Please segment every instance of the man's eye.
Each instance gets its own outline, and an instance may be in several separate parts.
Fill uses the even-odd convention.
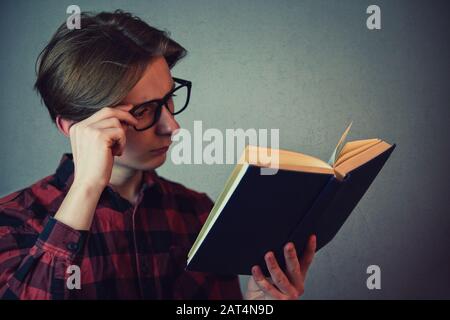
[[[142,108],[138,110],[134,113],[136,118],[142,117],[146,115],[150,115],[154,113],[156,109],[156,106],[152,105],[150,105],[148,106],[142,107]]]
[[[135,117],[142,117],[144,114],[146,110],[143,110],[135,113]]]

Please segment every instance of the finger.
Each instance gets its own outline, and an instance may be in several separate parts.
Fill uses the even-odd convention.
[[[124,121],[133,125],[137,125],[138,121],[136,118],[127,111],[124,110],[125,106],[119,106],[114,108],[107,107],[103,108],[88,118],[83,121],[82,122],[87,126],[91,124],[107,118],[115,117],[122,121]],[[131,104],[126,107],[131,109]]]
[[[271,277],[274,283],[280,290],[282,292],[287,295],[292,297],[297,295],[295,287],[291,284],[289,280],[279,266],[278,262],[276,260],[275,256],[272,252],[268,252],[265,256],[265,261],[268,269],[271,275]]]
[[[291,282],[299,291],[303,291],[303,287],[304,277],[301,271],[301,266],[297,254],[294,244],[291,242],[284,247],[284,258],[285,256],[287,274]]]
[[[99,129],[113,128],[114,127],[118,128],[122,128],[125,130],[127,130],[129,128],[129,124],[122,122],[117,118],[115,117],[110,118],[104,119],[90,125],[91,127]]]
[[[317,242],[317,239],[315,235],[311,235],[310,237],[306,248],[305,251],[300,259],[301,271],[303,275],[304,279],[313,260],[315,254]]]
[[[122,110],[128,112],[132,109],[133,109],[134,106],[131,104],[123,104],[121,105],[117,105],[117,106],[113,108],[116,109]]]
[[[256,266],[252,267],[252,276],[256,284],[260,289],[261,290],[270,296],[274,299],[281,300],[285,300],[287,297],[283,294],[272,284],[271,284],[263,274],[259,266]]]
[[[101,130],[101,134],[104,138],[108,147],[112,149],[113,155],[121,156],[125,148],[126,140],[126,136],[122,128],[108,128],[106,129]]]

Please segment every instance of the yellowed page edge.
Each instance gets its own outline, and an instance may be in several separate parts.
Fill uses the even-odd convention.
[[[355,169],[371,160],[379,155],[391,147],[391,145],[385,141],[381,141],[373,146],[357,155],[346,161],[341,164],[334,169],[336,176],[345,177],[345,175]]]
[[[373,144],[373,142],[377,142],[381,141],[381,139],[375,138],[371,139],[357,140],[347,142],[341,152],[340,157],[340,158],[346,154],[347,153],[357,149],[365,145]]]
[[[258,166],[265,167],[269,167],[269,164],[260,162],[258,157],[259,151],[266,155],[270,152],[267,151],[275,152],[279,152],[278,156],[279,164],[279,168],[296,167],[309,167],[314,168],[314,167],[330,169],[332,168],[329,164],[322,160],[299,152],[289,151],[291,150],[276,149],[254,146],[249,146],[247,155],[245,160],[249,163]]]
[[[335,166],[336,167],[343,163],[345,161],[368,149],[381,142],[381,139],[376,139],[376,140],[361,146],[358,148],[348,152],[344,155],[339,158],[336,163]]]

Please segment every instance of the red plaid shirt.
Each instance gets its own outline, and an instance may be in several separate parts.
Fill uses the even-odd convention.
[[[185,266],[188,252],[214,203],[205,193],[199,193],[158,176],[155,171],[145,172],[138,203],[134,206],[108,186],[103,191],[96,209],[90,231],[76,231],[53,218],[72,183],[74,167],[71,154],[64,154],[56,173],[45,178],[28,187],[0,199],[0,297],[18,299],[242,299],[238,278],[234,275],[224,276],[186,271]],[[68,289],[67,280],[74,273],[67,270],[70,265],[79,266],[81,276],[81,289]]]

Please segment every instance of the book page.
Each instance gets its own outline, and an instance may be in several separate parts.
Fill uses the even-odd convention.
[[[381,142],[381,139],[368,139],[364,140],[359,140],[348,142],[344,147],[339,157],[335,163],[334,167],[338,166],[345,161],[362,152],[373,146],[378,143]]]
[[[269,168],[268,164],[263,162],[259,161],[261,154],[273,154],[274,152],[278,152],[277,158],[279,162],[277,166],[270,166],[270,168],[276,168],[282,170],[317,173],[320,174],[334,174],[333,168],[326,162],[317,158],[297,152],[285,150],[268,148],[249,145],[245,150],[245,157],[240,159],[248,164],[260,167],[265,167]]]
[[[330,166],[334,166],[334,165],[340,154],[345,144],[347,136],[352,125],[352,122],[351,122],[346,129],[340,139],[329,160],[328,163]]]
[[[337,177],[345,177],[347,173],[355,169],[369,161],[382,153],[392,146],[388,143],[381,140],[380,142],[376,143],[365,150],[355,155],[344,161],[334,168]]]
[[[375,142],[377,142],[381,141],[381,140],[377,138],[375,138],[371,139],[357,140],[347,142],[344,146],[338,158],[338,161],[345,155],[350,152],[351,152],[363,146],[366,146]]]
[[[298,152],[280,149],[274,149],[263,147],[248,145],[246,148],[245,158],[241,158],[241,160],[253,165],[260,166],[266,166],[267,164],[261,161],[262,155],[270,154],[278,152],[279,168],[282,169],[288,167],[301,166],[315,168],[325,168],[330,169],[331,167],[324,161],[314,157]]]

